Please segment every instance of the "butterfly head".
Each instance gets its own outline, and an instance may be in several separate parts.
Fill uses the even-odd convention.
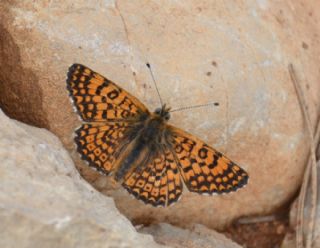
[[[161,118],[166,121],[168,121],[170,118],[170,112],[169,112],[171,108],[166,106],[166,104],[164,104],[161,108],[157,108],[154,113]]]

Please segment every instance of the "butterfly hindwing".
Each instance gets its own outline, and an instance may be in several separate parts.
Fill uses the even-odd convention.
[[[73,64],[69,69],[67,80],[67,87],[72,98],[78,113],[84,121],[97,121],[128,120],[136,120],[144,114],[149,114],[149,112],[145,106],[136,98],[114,83],[101,75],[80,64]]]
[[[237,190],[237,189],[242,187],[247,183],[248,175],[245,171],[221,153],[217,151],[192,135],[172,126],[169,126],[171,133],[171,142],[173,150],[180,167],[180,173],[186,185],[191,192],[204,193],[210,194],[215,193],[226,193]]]
[[[75,131],[76,135],[75,137],[75,141],[77,145],[77,149],[83,159],[89,162],[89,165],[95,168],[104,174],[108,175],[114,168],[115,163],[123,149],[133,140],[134,136],[134,128],[132,128],[128,122],[117,122],[113,123],[88,123],[84,124],[79,128]]]
[[[169,206],[178,200],[182,193],[182,183],[177,164],[171,151],[164,146],[156,151],[150,154],[145,164],[142,164],[127,175],[123,184],[124,188],[126,188],[129,193],[134,195],[137,199],[141,200],[145,203],[155,206]]]

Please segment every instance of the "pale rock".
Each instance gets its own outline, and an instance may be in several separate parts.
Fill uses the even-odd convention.
[[[75,0],[35,1],[0,1],[1,20],[0,25],[0,106],[12,117],[48,129],[56,134],[71,153],[82,175],[102,192],[112,196],[121,212],[136,224],[166,222],[184,226],[200,223],[213,228],[222,228],[240,216],[264,214],[271,212],[289,201],[299,189],[308,153],[307,136],[296,94],[287,69],[288,63],[293,63],[305,95],[313,124],[320,105],[320,57],[319,36],[320,4],[319,0],[275,1],[212,1],[151,1],[95,0],[91,1]],[[234,160],[249,173],[250,178],[247,187],[235,193],[221,196],[201,196],[184,191],[181,201],[169,208],[153,208],[133,199],[120,187],[115,188],[109,180],[94,173],[80,161],[73,147],[72,132],[79,123],[67,96],[65,78],[69,65],[76,62],[84,64],[119,84],[140,99],[152,111],[159,106],[159,100],[145,62],[151,63],[163,100],[173,108],[219,101],[220,107],[210,107],[172,113],[171,123],[196,135]]]
[[[148,234],[151,234],[158,243],[166,245],[170,245],[170,247],[179,248],[216,248],[240,248],[242,247],[224,236],[224,235],[217,232],[209,229],[202,225],[194,225],[191,230],[182,229],[168,224],[162,223],[151,225],[151,226],[141,228],[140,232]]]
[[[138,233],[129,221],[117,211],[112,199],[101,194],[79,176],[68,153],[63,147],[58,138],[46,130],[29,126],[10,119],[0,110],[0,156],[1,160],[0,167],[0,248],[6,248],[17,247],[21,248],[64,247],[111,247],[165,247],[154,242],[151,236]]]

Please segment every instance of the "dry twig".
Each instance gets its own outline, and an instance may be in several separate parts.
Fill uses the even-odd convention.
[[[301,189],[299,197],[298,205],[296,241],[297,248],[303,248],[304,246],[303,240],[304,214],[304,206],[309,183],[310,175],[311,172],[311,206],[310,221],[308,227],[306,242],[306,248],[312,248],[313,234],[315,221],[317,198],[317,172],[316,157],[315,153],[316,149],[315,139],[310,117],[307,110],[307,106],[303,92],[301,87],[298,82],[296,74],[292,64],[289,64],[289,71],[291,79],[294,85],[299,102],[300,106],[307,128],[307,132],[309,137],[310,145],[310,157],[306,167]],[[316,136],[317,136],[318,131],[317,129]]]

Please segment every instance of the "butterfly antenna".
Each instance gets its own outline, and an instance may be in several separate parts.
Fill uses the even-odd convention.
[[[210,103],[198,105],[183,107],[176,109],[171,110],[170,112],[174,112],[186,110],[197,108],[210,106],[214,105],[215,106],[219,106],[219,103],[217,102],[214,102]]]
[[[155,86],[157,92],[161,105],[162,106],[163,106],[163,102],[158,89],[155,79],[153,73],[151,69],[151,65],[148,63],[146,63],[146,67],[147,66],[149,70]]]

